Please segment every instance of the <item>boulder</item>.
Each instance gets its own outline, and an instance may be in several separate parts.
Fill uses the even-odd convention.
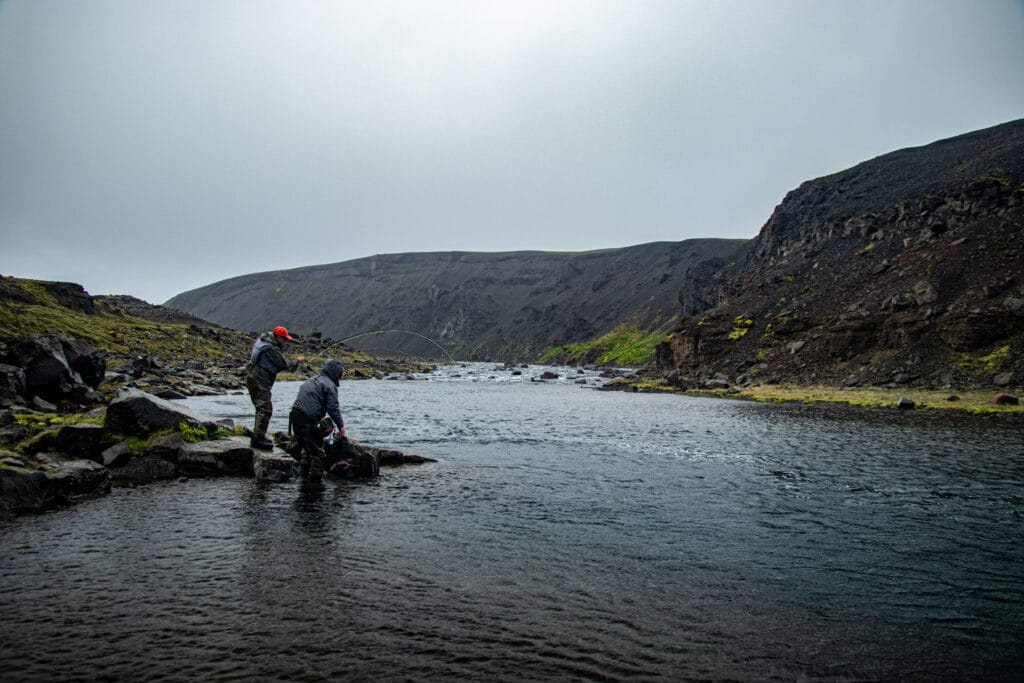
[[[229,437],[219,439],[183,444],[177,454],[178,473],[189,477],[232,475],[250,476],[254,472],[253,461],[253,450],[249,445],[249,440],[242,437]]]
[[[19,367],[0,363],[0,398],[6,398],[11,399],[24,396],[25,392],[25,374],[23,369]]]
[[[45,413],[55,413],[59,410],[57,405],[48,401],[37,395],[32,398],[31,405],[35,409]]]
[[[146,444],[144,450],[144,454],[149,455],[155,455],[176,464],[179,453],[186,443],[179,432],[172,432],[152,437]]]
[[[329,477],[342,479],[365,478],[374,478],[378,476],[381,463],[380,449],[365,446],[351,439],[339,439],[325,448],[326,457],[324,465]]]
[[[57,335],[69,367],[78,375],[86,386],[96,389],[105,378],[106,366],[105,354],[101,351],[82,341],[61,335]]]
[[[51,503],[56,504],[64,504],[80,498],[104,495],[110,492],[112,480],[109,470],[98,463],[91,460],[79,459],[61,461],[47,469],[46,475],[51,487]]]
[[[270,451],[254,451],[252,459],[252,473],[255,478],[263,481],[278,482],[289,481],[294,475],[296,462],[292,457],[280,450],[276,449]]]
[[[916,408],[916,402],[906,396],[901,396],[897,402],[896,407],[901,410],[910,410]]]
[[[0,452],[6,465],[0,469],[0,515],[5,516],[26,512],[37,512],[74,501],[80,498],[108,494],[111,487],[111,476],[108,470],[97,463],[87,460],[66,460],[48,463],[45,469],[32,468],[15,454]]]
[[[1024,316],[1024,298],[1006,297],[1003,302],[1003,307],[1015,316]]]
[[[172,387],[163,386],[165,387],[159,387],[153,390],[151,393],[159,398],[167,400],[188,398],[186,394]]]
[[[133,388],[120,389],[108,406],[105,421],[106,433],[127,436],[145,436],[160,430],[177,428],[182,422],[194,427],[211,425],[217,428],[211,420],[183,406]]]
[[[49,401],[60,401],[81,379],[69,366],[59,339],[60,335],[42,335],[34,334],[17,342],[9,352],[9,358],[13,364],[22,368],[25,375],[25,396],[30,399],[37,396]]]
[[[42,335],[34,334],[20,340],[9,350],[8,357],[12,364],[24,369],[24,394],[26,398],[38,396],[50,401],[58,401],[68,397],[75,387],[95,389],[104,380],[106,365],[105,354],[87,343],[56,333]],[[71,397],[78,401],[84,397],[95,401],[95,395],[83,394]]]
[[[96,424],[76,424],[61,427],[56,438],[56,448],[62,452],[76,458],[91,460],[102,464],[102,458],[104,431],[103,426]]]
[[[124,466],[131,457],[131,452],[130,448],[126,442],[119,442],[101,452],[101,464],[109,468],[116,468]]]
[[[0,469],[0,515],[7,517],[17,513],[43,510],[47,499],[48,482],[44,471],[15,465],[7,465]]]
[[[1007,393],[998,393],[992,400],[992,405],[1019,405],[1019,398]]]
[[[395,466],[436,462],[432,459],[412,454],[406,454],[398,450],[369,446],[350,439],[336,441],[325,448],[328,469],[333,470],[345,478],[366,477],[377,477],[381,466]],[[337,469],[336,465],[340,461],[347,462],[343,469]]]
[[[163,479],[174,479],[177,475],[177,467],[175,463],[167,460],[162,456],[154,454],[144,454],[138,457],[130,458],[122,467],[112,470],[112,475],[115,482],[124,483],[146,483]]]
[[[993,381],[995,385],[1004,387],[1008,386],[1012,383],[1013,379],[1013,374],[1008,372],[1006,373],[1001,373],[994,376]]]

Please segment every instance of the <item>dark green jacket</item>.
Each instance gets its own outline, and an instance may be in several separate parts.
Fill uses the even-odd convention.
[[[283,345],[273,333],[264,333],[255,340],[247,367],[248,376],[264,386],[272,386],[276,379],[277,374],[282,371],[295,371],[298,367],[298,361],[289,362],[283,355]]]

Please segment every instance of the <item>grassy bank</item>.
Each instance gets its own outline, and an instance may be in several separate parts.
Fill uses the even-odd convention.
[[[768,385],[744,389],[734,396],[762,402],[834,403],[872,409],[881,408],[895,408],[901,397],[906,397],[914,401],[915,409],[944,410],[980,414],[1015,413],[1024,415],[1024,405],[993,405],[992,400],[998,391],[967,390],[963,391],[912,388],[896,389],[871,387],[839,388],[815,386]]]
[[[934,389],[865,387],[839,388],[817,385],[766,385],[739,389],[738,391],[694,389],[684,390],[672,387],[663,379],[649,381],[620,380],[616,382],[642,392],[684,393],[692,395],[748,400],[772,403],[835,404],[867,409],[881,409],[896,408],[901,397],[906,397],[915,402],[915,410],[953,411],[977,415],[998,414],[1016,414],[1024,416],[1024,405],[993,405],[992,400],[1000,391]]]

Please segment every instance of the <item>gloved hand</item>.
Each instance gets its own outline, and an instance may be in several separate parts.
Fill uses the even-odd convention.
[[[346,440],[346,433],[344,427],[339,427],[336,431],[336,436],[338,439],[343,441]]]

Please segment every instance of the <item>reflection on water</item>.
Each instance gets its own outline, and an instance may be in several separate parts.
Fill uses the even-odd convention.
[[[107,498],[1,526],[3,590],[0,594],[4,679],[388,679],[856,678],[1012,678],[1024,661],[1024,549],[1022,543],[1024,456],[1019,422],[773,407],[686,397],[603,393],[580,389],[568,379],[540,385],[478,366],[428,382],[343,382],[342,405],[352,437],[440,459],[436,464],[387,471],[374,483],[340,483],[309,497],[293,483],[268,485],[245,479],[196,480],[117,490]],[[191,406],[212,415],[251,419],[246,396],[190,399]],[[275,428],[280,428],[297,385],[275,388]]]

